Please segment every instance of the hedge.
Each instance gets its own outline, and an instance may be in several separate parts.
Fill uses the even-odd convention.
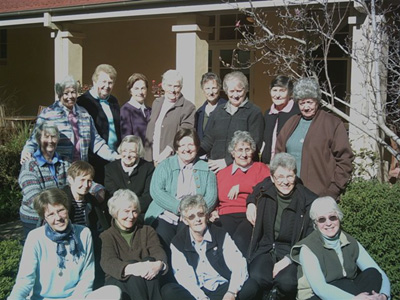
[[[375,181],[358,180],[349,185],[346,192],[342,197],[340,204],[344,214],[344,217],[342,226],[344,230],[352,235],[362,244],[377,263],[387,274],[391,283],[391,291],[393,299],[400,299],[400,184],[392,185]]]
[[[19,241],[15,240],[5,240],[0,242],[0,299],[6,299],[10,293],[15,282],[18,270],[20,258],[22,253],[22,247]]]

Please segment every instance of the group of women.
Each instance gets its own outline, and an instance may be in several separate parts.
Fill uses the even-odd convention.
[[[263,117],[260,109],[247,99],[248,81],[242,72],[233,72],[226,75],[223,82],[213,73],[204,74],[200,83],[207,101],[196,111],[194,105],[181,94],[183,78],[176,70],[168,70],[162,77],[163,96],[155,100],[151,109],[146,104],[148,81],[144,75],[135,73],[128,80],[127,87],[132,98],[115,114],[115,101],[111,94],[116,75],[115,69],[100,64],[93,76],[94,87],[78,100],[85,108],[77,105],[77,84],[70,76],[55,86],[59,100],[44,110],[39,117],[33,135],[27,142],[21,157],[22,167],[19,180],[23,193],[21,220],[30,240],[34,235],[39,248],[42,238],[55,254],[54,265],[69,254],[90,253],[90,245],[82,245],[80,228],[60,226],[68,223],[69,206],[56,197],[59,188],[66,184],[66,171],[73,160],[89,160],[89,153],[112,162],[105,165],[101,181],[110,197],[107,204],[112,219],[110,228],[102,232],[101,266],[106,275],[105,284],[117,289],[123,299],[160,299],[159,278],[171,278],[169,246],[175,235],[185,226],[179,211],[180,201],[188,196],[201,195],[210,209],[207,213],[211,222],[227,231],[248,261],[250,275],[260,287],[259,297],[276,299],[318,299],[340,298],[357,299],[387,299],[390,295],[390,285],[387,277],[358,242],[340,230],[341,213],[336,201],[351,176],[353,156],[344,125],[339,119],[320,108],[321,94],[317,80],[309,78],[300,79],[294,86],[288,77],[278,76],[271,82],[270,91],[273,104]],[[24,251],[23,260],[34,259],[27,276],[26,267],[21,267],[11,298],[20,293],[21,285],[29,276],[34,299],[54,298],[54,291],[39,289],[50,284],[39,271],[43,253],[37,252],[33,258]],[[70,289],[61,291],[58,296],[71,297],[80,284],[74,283]],[[102,186],[94,184],[90,192],[103,198]],[[68,268],[93,268],[90,261],[82,265],[77,264]],[[107,125],[100,137],[98,126],[105,121]],[[50,198],[38,209],[38,204],[44,197]],[[90,297],[90,287],[86,286],[84,297]],[[44,222],[46,230],[33,229]],[[222,87],[228,100],[219,97]],[[48,214],[54,221],[54,227],[49,222]],[[333,262],[326,263],[328,256]]]

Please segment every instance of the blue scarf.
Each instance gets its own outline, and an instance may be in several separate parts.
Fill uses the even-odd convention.
[[[78,240],[75,234],[74,228],[69,221],[67,228],[62,232],[58,232],[53,230],[47,222],[45,225],[45,233],[48,238],[53,242],[57,243],[58,265],[60,269],[65,269],[65,257],[67,253],[66,246],[64,245],[69,244],[70,248],[70,254],[72,254],[76,262],[79,258],[81,253],[80,253]]]

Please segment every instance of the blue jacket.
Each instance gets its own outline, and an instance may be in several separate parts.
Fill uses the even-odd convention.
[[[153,199],[145,215],[145,222],[150,225],[161,213],[167,210],[177,215],[179,214],[178,210],[180,202],[176,197],[178,176],[180,172],[180,168],[177,154],[161,162],[156,168],[153,175],[150,186],[150,193]],[[210,210],[214,207],[217,197],[217,188],[216,177],[214,173],[210,171],[206,162],[198,159],[194,164],[193,170],[197,193],[198,194],[203,196]]]

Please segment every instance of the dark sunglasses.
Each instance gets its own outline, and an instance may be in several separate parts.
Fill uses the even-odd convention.
[[[188,220],[194,220],[196,217],[196,215],[194,214],[191,215],[186,217]],[[197,215],[197,217],[202,218],[206,215],[205,214],[204,212],[198,212]]]
[[[321,217],[317,219],[317,222],[321,224],[325,223],[327,220],[327,218],[326,217]],[[328,218],[331,222],[334,222],[338,220],[338,216],[334,215],[329,216]]]

